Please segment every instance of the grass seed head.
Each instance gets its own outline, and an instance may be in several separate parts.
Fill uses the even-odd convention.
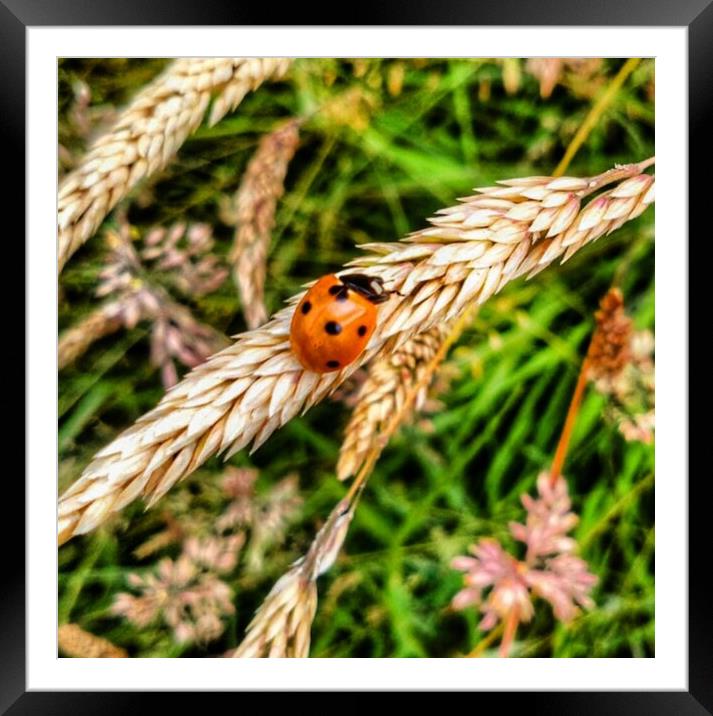
[[[346,499],[339,502],[313,541],[306,555],[298,560],[276,583],[257,611],[240,646],[233,653],[233,657],[307,658],[309,654],[311,627],[317,607],[317,578],[331,568],[342,546],[354,513],[356,501],[350,502]]]
[[[118,118],[112,128],[95,142],[80,164],[64,178],[59,187],[58,214],[58,271],[62,270],[69,257],[97,230],[109,211],[143,179],[164,167],[191,133],[200,125],[211,102],[209,124],[213,125],[241,102],[244,96],[265,81],[283,76],[292,61],[284,58],[185,58],[175,60],[157,79],[140,92]]]
[[[243,312],[249,328],[255,328],[267,320],[267,311],[264,304],[264,289],[268,254],[275,217],[277,202],[284,192],[284,182],[288,166],[299,144],[299,120],[291,120],[264,137],[248,165],[235,198],[237,227],[230,257],[233,264],[233,278],[240,291]]]
[[[73,658],[127,658],[127,652],[122,648],[115,645],[107,639],[97,636],[85,630],[77,624],[73,623],[60,625],[58,632],[58,646],[61,653]]]
[[[633,331],[633,324],[630,318],[625,313],[623,296],[620,290],[612,287],[600,301],[600,309],[595,313],[596,327],[588,352],[589,369],[592,379],[605,382],[612,382],[617,378],[630,362],[632,357],[631,348],[631,343]]]
[[[368,371],[368,376],[360,388],[358,398],[345,432],[345,437],[341,447],[337,468],[337,475],[341,481],[358,472],[368,453],[381,438],[382,431],[389,419],[404,403],[409,390],[420,382],[422,376],[428,368],[429,361],[434,357],[447,333],[447,327],[439,325],[416,335],[391,354],[385,355],[372,363]],[[422,395],[416,402],[421,403],[426,395]]]
[[[251,444],[255,451],[274,431],[330,394],[353,372],[373,358],[394,353],[416,335],[456,318],[474,304],[481,304],[516,277],[535,275],[558,257],[564,261],[588,243],[612,231],[643,212],[654,200],[654,176],[642,174],[654,159],[637,164],[618,167],[594,178],[533,177],[502,182],[439,212],[428,228],[415,232],[400,242],[370,244],[365,248],[368,253],[347,266],[381,279],[392,293],[388,301],[380,305],[377,326],[364,352],[355,362],[341,370],[320,375],[304,370],[290,350],[289,329],[293,311],[302,294],[293,297],[267,324],[238,336],[236,342],[202,363],[166,394],[159,404],[95,455],[78,480],[61,496],[59,506],[59,543],[75,535],[89,532],[139,496],[152,506],[176,483],[217,452],[229,456]],[[553,207],[543,205],[559,192],[567,192],[569,198]],[[592,219],[590,206],[597,201],[597,215]],[[580,204],[576,213],[571,210],[573,200]],[[610,182],[615,188],[601,191]]]

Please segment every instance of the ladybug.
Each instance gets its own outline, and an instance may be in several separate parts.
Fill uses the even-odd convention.
[[[296,308],[291,322],[290,337],[292,351],[305,369],[318,373],[325,373],[339,370],[353,362],[365,348],[376,326],[377,312],[376,305],[388,300],[390,294],[385,290],[382,279],[361,274],[349,274],[339,277],[332,274],[322,277],[309,289]]]

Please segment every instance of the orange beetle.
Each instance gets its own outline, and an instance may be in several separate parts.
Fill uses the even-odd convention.
[[[321,278],[309,289],[296,308],[291,322],[290,337],[292,350],[305,369],[319,373],[336,371],[352,363],[365,348],[376,326],[377,312],[376,305],[387,300],[389,296],[380,278],[359,274],[350,274],[339,277],[331,273]]]

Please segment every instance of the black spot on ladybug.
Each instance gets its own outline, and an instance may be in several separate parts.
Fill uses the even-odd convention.
[[[311,310],[312,304],[308,301],[306,301],[302,304],[301,311],[303,314],[307,314]]]
[[[359,336],[363,336],[365,335],[367,331],[367,327],[365,325],[361,325],[358,329],[358,334]]]
[[[330,360],[325,364],[330,368],[338,368],[339,366],[339,361],[334,360]]]
[[[328,334],[333,335],[337,335],[342,332],[342,327],[340,324],[333,321],[330,321],[325,324],[325,330]]]
[[[330,287],[329,290],[330,295],[335,295],[343,291],[344,286],[341,284],[337,284]]]

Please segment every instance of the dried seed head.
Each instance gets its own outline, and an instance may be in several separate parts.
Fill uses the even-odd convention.
[[[271,232],[274,225],[277,202],[284,192],[284,181],[289,163],[294,155],[299,142],[299,120],[290,120],[281,127],[267,135],[262,139],[255,154],[249,163],[235,198],[237,227],[230,259],[233,264],[233,277],[240,291],[243,312],[249,328],[255,328],[267,320],[267,312],[264,303],[264,290],[267,255],[271,239]]]
[[[98,340],[119,330],[125,322],[122,316],[126,312],[126,307],[122,301],[114,301],[105,304],[92,312],[63,333],[59,340],[58,347],[58,368],[61,370],[71,364],[84,354],[91,344]]]
[[[655,386],[654,337],[652,331],[645,330],[632,333],[628,346],[629,359],[622,369],[613,376],[606,374],[595,379],[595,386],[601,392],[610,397],[610,402],[607,406],[605,416],[616,425],[626,440],[635,440],[649,444],[654,441],[655,419]]]
[[[278,658],[305,658],[309,656],[311,633],[311,627],[317,607],[317,591],[316,584],[308,579],[298,570],[292,569],[280,578],[262,604],[248,628],[246,637],[232,655],[236,658],[257,658],[261,657]]]
[[[540,85],[540,94],[542,98],[548,98],[552,93],[555,87],[562,81],[565,70],[580,78],[580,82],[573,82],[574,86],[578,89],[584,84],[594,84],[598,88],[600,83],[592,83],[592,77],[600,69],[602,62],[600,58],[529,58],[526,64],[526,70],[538,80]]]
[[[118,647],[105,638],[99,637],[83,629],[77,624],[70,623],[61,625],[58,631],[58,642],[59,650],[69,657],[78,658],[127,658],[127,652],[122,648]]]
[[[282,58],[185,58],[176,60],[153,82],[140,92],[121,114],[110,131],[98,139],[78,167],[64,178],[59,189],[58,214],[59,272],[70,257],[97,229],[110,210],[142,179],[165,166],[185,140],[200,124],[213,97],[209,123],[213,124],[238,105],[247,93],[257,88],[263,81],[282,77],[292,61]]]
[[[378,323],[364,352],[355,362],[339,371],[320,375],[304,370],[290,350],[289,325],[300,293],[265,325],[239,336],[237,341],[202,364],[165,395],[159,404],[97,454],[78,479],[59,499],[59,542],[91,530],[140,495],[152,505],[172,486],[216,452],[231,455],[250,444],[255,451],[274,430],[324,398],[360,366],[380,355],[391,355],[414,336],[458,317],[471,305],[483,303],[515,277],[535,274],[560,255],[565,259],[584,245],[641,213],[653,199],[653,176],[639,182],[640,195],[624,199],[613,198],[610,190],[598,195],[605,204],[625,200],[629,214],[610,221],[602,217],[587,230],[578,229],[582,211],[560,235],[548,237],[529,231],[530,223],[504,218],[507,211],[537,195],[540,201],[567,183],[580,201],[606,185],[640,175],[654,160],[635,165],[627,165],[588,179],[537,177],[491,187],[453,207],[441,211],[432,228],[413,233],[402,242],[370,244],[367,255],[348,264],[382,280],[392,293],[388,301],[378,306]],[[466,224],[473,213],[496,207],[490,226],[473,229]],[[558,211],[569,211],[566,202]]]
[[[631,360],[631,342],[633,325],[631,319],[625,314],[623,296],[620,290],[612,287],[600,301],[600,308],[595,314],[597,326],[588,351],[589,371],[593,380],[601,381],[610,383],[618,377]]]
[[[447,333],[447,327],[439,325],[415,336],[391,354],[377,360],[369,367],[368,376],[362,385],[350,420],[345,431],[345,437],[340,450],[337,472],[339,479],[343,480],[358,471],[369,452],[381,438],[383,429],[393,414],[401,409],[408,393],[419,381],[428,368],[428,364],[435,355]],[[426,385],[416,400],[417,407],[425,399]]]
[[[356,503],[343,500],[333,510],[324,526],[319,531],[306,555],[298,560],[276,583],[259,608],[247,631],[245,639],[233,653],[233,657],[281,657],[304,658],[309,656],[311,626],[317,608],[317,594],[316,579],[333,565],[346,536]]]

